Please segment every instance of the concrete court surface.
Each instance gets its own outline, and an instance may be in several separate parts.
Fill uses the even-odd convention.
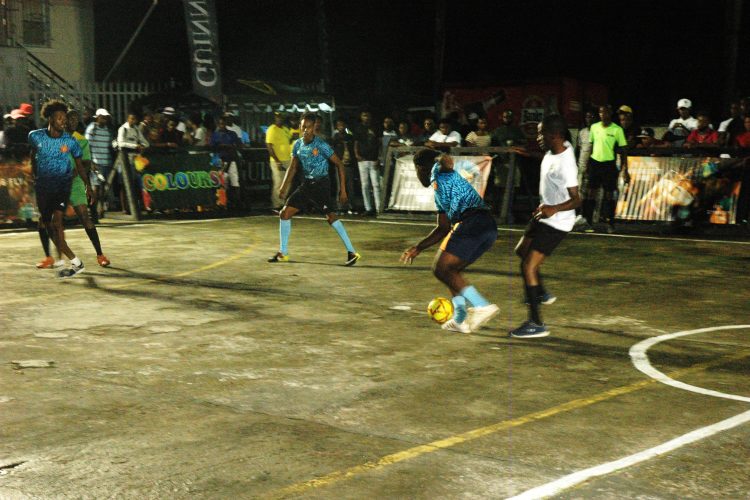
[[[447,294],[429,272],[433,251],[424,252],[411,267],[398,264],[399,253],[431,230],[427,221],[345,220],[362,260],[353,268],[342,267],[345,253],[335,233],[321,219],[295,218],[290,246],[293,263],[266,264],[277,247],[278,223],[273,217],[103,225],[99,231],[112,268],[98,268],[83,230],[70,230],[68,240],[87,265],[85,273],[63,281],[33,266],[41,255],[36,232],[0,233],[2,290],[0,301],[0,498],[506,498],[539,487],[527,497],[665,499],[750,498],[750,376],[750,293],[746,284],[750,261],[748,243],[571,234],[543,268],[547,287],[560,298],[542,311],[553,333],[544,339],[510,340],[505,332],[525,319],[518,268],[512,249],[521,232],[502,228],[495,247],[469,269],[468,278],[503,310],[488,327],[470,335],[444,333],[422,311],[431,298]],[[640,363],[687,385],[675,388],[636,369],[628,350],[643,340],[688,331],[643,349]],[[22,368],[30,360],[52,365],[44,368]]]

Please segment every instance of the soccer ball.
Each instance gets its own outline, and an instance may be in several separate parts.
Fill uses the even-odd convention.
[[[427,307],[428,314],[431,319],[439,324],[442,324],[449,320],[453,315],[453,305],[451,300],[443,297],[439,297],[432,300]]]

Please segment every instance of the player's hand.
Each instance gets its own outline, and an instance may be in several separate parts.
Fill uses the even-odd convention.
[[[411,264],[415,258],[419,255],[420,252],[416,246],[413,246],[403,252],[400,258],[400,262],[407,264]]]
[[[89,184],[86,184],[85,188],[88,205],[93,205],[96,201],[96,197],[94,192]]]
[[[339,195],[339,201],[341,205],[346,205],[348,202],[348,195],[346,191],[342,189]]]
[[[544,218],[548,218],[555,214],[556,212],[554,208],[550,206],[542,204],[534,211],[533,216],[534,220],[538,220]]]

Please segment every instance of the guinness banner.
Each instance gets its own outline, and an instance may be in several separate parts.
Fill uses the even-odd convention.
[[[214,0],[183,0],[191,60],[193,92],[220,104],[222,95],[220,65],[219,60],[218,31]]]

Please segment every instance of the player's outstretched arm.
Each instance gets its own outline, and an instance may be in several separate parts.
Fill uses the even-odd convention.
[[[416,245],[405,250],[402,254],[400,260],[402,263],[409,264],[424,250],[443,240],[450,231],[451,227],[450,221],[445,213],[439,213],[437,217],[437,225],[425,238]]]

